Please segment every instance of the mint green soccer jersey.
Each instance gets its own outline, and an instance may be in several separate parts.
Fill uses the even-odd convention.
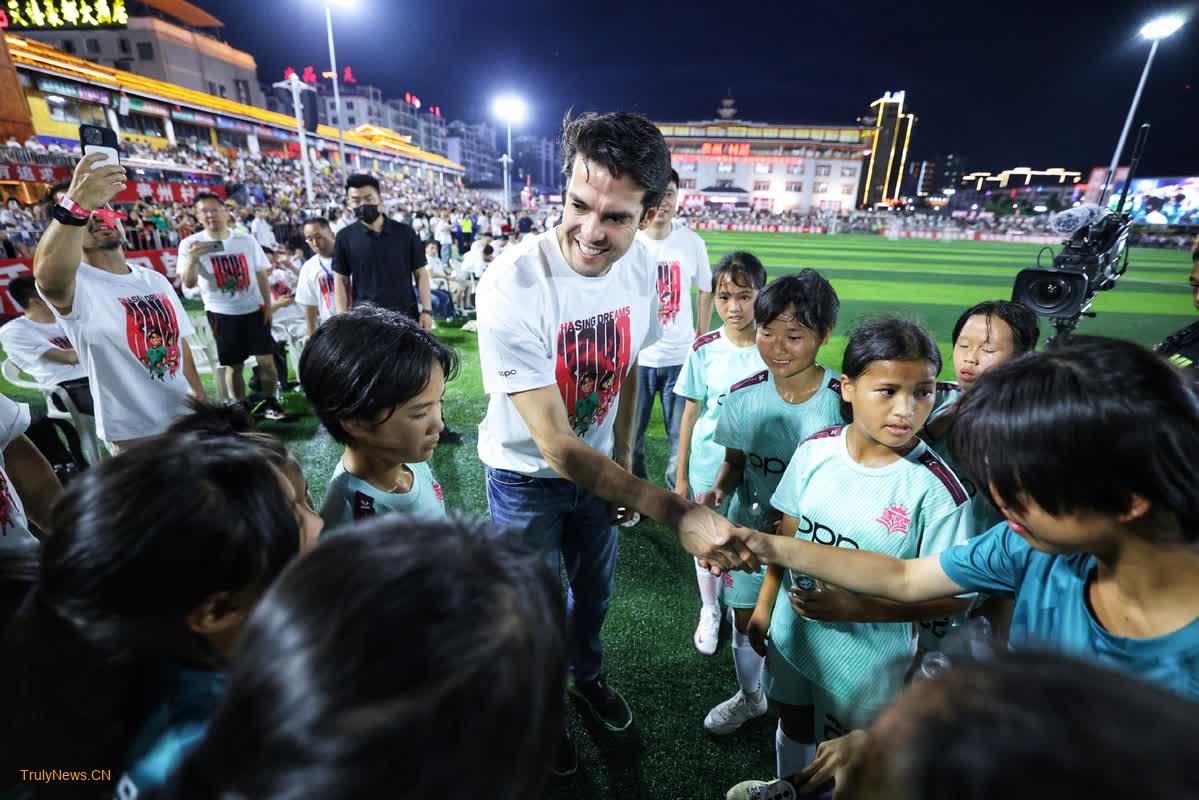
[[[848,456],[844,426],[824,430],[800,444],[773,497],[773,508],[800,521],[795,537],[820,544],[873,551],[904,559],[931,555],[969,539],[973,523],[968,495],[955,474],[922,442],[900,460],[881,468],[867,468]],[[912,623],[832,623],[808,620],[793,612],[787,594],[793,580],[789,573],[775,604],[770,629],[770,638],[789,666],[832,695],[869,705],[883,705],[899,686],[903,674],[894,667],[910,658],[914,644]],[[768,665],[769,669],[787,668],[782,665]]]
[[[674,388],[675,394],[699,403],[700,411],[692,433],[688,466],[688,479],[695,494],[708,490],[713,484],[725,454],[724,448],[715,443],[714,437],[724,401],[731,386],[764,367],[756,346],[736,347],[729,340],[724,326],[696,339],[686,359]]]
[[[765,530],[770,516],[771,498],[800,443],[816,432],[841,422],[839,377],[828,368],[819,367],[824,373],[820,387],[811,398],[800,404],[787,403],[779,394],[773,377],[768,370],[762,370],[731,386],[717,425],[714,442],[721,447],[742,450],[746,459],[741,482],[730,501],[728,519],[736,524]]]
[[[414,477],[411,489],[403,494],[381,491],[366,481],[347,472],[340,461],[328,486],[321,514],[327,529],[355,520],[396,512],[434,518],[445,517],[444,494],[427,463],[407,464]]]

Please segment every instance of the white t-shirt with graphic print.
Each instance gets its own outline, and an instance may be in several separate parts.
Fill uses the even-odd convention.
[[[318,321],[323,323],[333,316],[335,309],[334,300],[334,274],[332,270],[332,259],[322,259],[319,254],[314,254],[301,268],[296,290],[296,303],[301,306],[312,306],[318,308]]]
[[[573,430],[580,439],[605,455],[612,455],[620,389],[639,353],[661,337],[655,286],[655,265],[639,240],[601,277],[584,277],[573,270],[564,257],[553,229],[511,246],[489,266],[478,286],[478,325],[480,358],[484,387],[490,396],[487,413],[479,428],[479,456],[489,466],[535,477],[558,477],[541,454],[508,394],[554,385],[558,387]]]
[[[109,442],[121,442],[159,434],[176,418],[185,412],[189,387],[183,371],[182,339],[195,331],[170,281],[157,271],[129,264],[130,273],[118,275],[81,263],[76,275],[75,296],[71,314],[63,315],[47,300],[87,372],[94,402],[98,437]]]
[[[663,330],[662,338],[641,353],[638,365],[648,367],[671,367],[683,364],[695,338],[696,327],[692,307],[692,287],[705,292],[711,292],[712,275],[706,244],[697,234],[686,228],[676,228],[663,240],[655,240],[644,231],[639,231],[636,238],[644,244],[655,266],[656,274],[655,288],[658,296],[658,313]]]
[[[17,317],[0,327],[0,343],[3,347],[5,355],[41,384],[52,385],[87,377],[86,370],[79,364],[71,364],[48,360],[44,356],[51,351],[70,352],[73,348],[58,322],[39,323],[22,316]]]
[[[0,548],[19,545],[36,539],[29,530],[28,523],[22,502],[11,482],[4,463],[3,452],[8,446],[28,429],[31,420],[28,405],[18,404],[0,394]]]
[[[228,315],[242,315],[258,311],[264,302],[257,280],[257,272],[271,273],[272,266],[261,246],[251,235],[235,232],[223,240],[218,240],[203,230],[183,239],[178,246],[178,263],[182,266],[186,261],[188,252],[199,243],[218,241],[223,243],[223,250],[200,255],[197,260],[197,280],[206,311]]]

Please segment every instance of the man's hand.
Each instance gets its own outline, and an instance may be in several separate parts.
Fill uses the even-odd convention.
[[[264,304],[261,308],[264,325],[270,328],[273,316],[271,306],[268,304]]]
[[[419,324],[422,329],[428,331],[433,329],[433,318],[431,313],[427,311],[422,311],[419,316]]]
[[[754,531],[734,525],[710,508],[692,503],[689,510],[682,515],[676,526],[676,532],[684,549],[717,573],[737,569],[754,572],[760,568],[760,563],[746,543],[745,538],[756,535]]]
[[[821,591],[809,591],[793,587],[789,594],[790,604],[796,613],[808,619],[831,622],[861,622],[871,615],[866,614],[859,596],[838,588],[825,584]]]
[[[798,786],[801,794],[809,794],[815,792],[830,781],[834,781],[833,798],[837,800],[843,796],[849,773],[859,764],[865,750],[867,739],[867,732],[863,730],[854,730],[841,737],[823,742],[818,745],[815,758],[807,767],[790,780],[794,785]]]
[[[632,518],[634,510],[621,505],[615,502],[609,502],[609,517],[612,525],[618,526],[628,521]],[[626,472],[631,472],[632,457],[631,452],[619,452],[613,454],[613,461]]]
[[[747,635],[754,650],[758,655],[765,657],[767,653],[767,642],[771,615],[769,610],[764,610],[760,612],[756,607],[747,627]]]
[[[67,196],[77,204],[87,210],[92,211],[105,205],[126,187],[126,174],[124,168],[118,165],[94,166],[99,162],[106,159],[108,155],[101,153],[93,153],[82,158],[75,168],[70,186],[67,191]]]

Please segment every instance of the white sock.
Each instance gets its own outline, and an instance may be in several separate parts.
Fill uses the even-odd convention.
[[[721,579],[700,566],[697,559],[695,563],[697,580],[702,603],[706,610],[718,607],[719,589]]]
[[[776,732],[776,774],[779,779],[787,778],[803,770],[811,761],[814,756],[815,745],[808,745],[789,738],[785,734],[780,720]]]
[[[738,683],[741,690],[745,695],[756,700],[761,692],[761,678],[764,660],[753,648],[747,635],[741,633],[734,627],[732,639],[732,651]]]

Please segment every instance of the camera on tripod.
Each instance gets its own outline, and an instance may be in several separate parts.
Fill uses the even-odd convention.
[[[1063,322],[1072,328],[1082,316],[1086,315],[1097,293],[1114,287],[1126,268],[1127,243],[1130,225],[1129,215],[1114,213],[1092,203],[1071,209],[1055,217],[1051,225],[1055,232],[1070,235],[1054,258],[1052,267],[1038,267],[1023,270],[1017,275],[1012,294],[1012,301],[1021,303],[1039,315],[1053,319],[1060,329]]]

